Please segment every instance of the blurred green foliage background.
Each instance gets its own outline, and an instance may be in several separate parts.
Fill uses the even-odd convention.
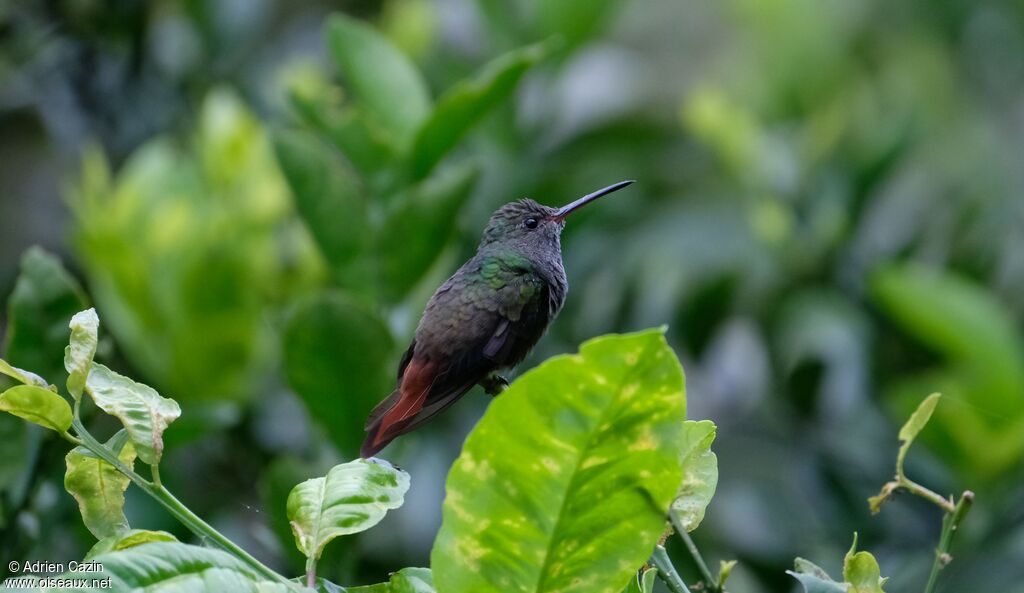
[[[1019,2],[739,0],[721,2],[594,0],[394,0],[375,2],[14,0],[0,4],[0,295],[4,358],[60,383],[68,317],[89,303],[104,319],[102,357],[183,404],[184,417],[169,430],[164,479],[200,515],[275,567],[297,575],[303,570],[282,512],[290,486],[356,454],[367,410],[389,391],[397,361],[433,288],[470,254],[492,209],[524,195],[555,206],[621,178],[640,183],[574,218],[562,240],[572,290],[565,310],[525,367],[599,334],[665,324],[687,371],[690,416],[717,422],[720,487],[696,538],[707,556],[739,559],[731,590],[792,592],[798,585],[783,572],[798,554],[833,570],[856,529],[898,592],[923,583],[940,524],[934,508],[903,496],[872,519],[865,501],[892,473],[898,425],[927,392],[946,395],[907,469],[943,492],[973,488],[979,496],[941,585],[947,591],[1024,591],[1024,299],[1024,7]],[[397,442],[385,453],[414,477],[407,503],[377,528],[329,551],[320,569],[332,581],[375,582],[399,567],[425,565],[439,522],[444,475],[489,398],[477,393],[430,426]],[[11,417],[0,417],[0,558],[79,559],[92,542],[62,484],[64,447]],[[185,533],[147,499],[128,496],[132,525]]]

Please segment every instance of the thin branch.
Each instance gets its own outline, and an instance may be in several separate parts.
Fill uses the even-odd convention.
[[[288,579],[272,570],[222,534],[196,515],[159,483],[159,473],[153,465],[154,482],[150,482],[128,467],[108,448],[96,440],[85,428],[77,417],[73,421],[73,426],[83,445],[95,454],[132,480],[135,484],[161,504],[175,518],[198,537],[212,540],[247,564],[257,572],[272,581],[289,584]]]
[[[935,552],[935,558],[924,593],[932,593],[935,587],[939,573],[952,559],[949,552],[953,536],[958,529],[965,516],[970,509],[974,499],[974,493],[968,490],[963,493],[952,511],[945,516],[939,544]]]
[[[651,558],[651,562],[657,569],[657,575],[666,585],[672,593],[691,593],[676,570],[665,549],[662,545],[656,546]]]
[[[673,508],[669,513],[669,517],[673,527],[682,540],[702,575],[708,590],[714,593],[719,591],[717,579],[712,574],[710,570],[689,534],[683,525],[678,513]]]

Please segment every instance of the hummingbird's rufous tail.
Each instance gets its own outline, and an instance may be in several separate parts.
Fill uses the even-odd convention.
[[[399,388],[372,411],[366,426],[367,436],[361,448],[360,454],[363,459],[374,456],[395,438],[401,435],[422,409],[433,382],[433,365],[421,363],[414,358],[405,369]]]

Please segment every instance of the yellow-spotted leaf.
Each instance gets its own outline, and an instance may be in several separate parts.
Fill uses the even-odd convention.
[[[80,446],[71,450],[66,457],[65,489],[77,500],[84,524],[98,540],[118,535],[130,529],[124,513],[124,493],[130,482],[129,478],[85,447]],[[120,461],[131,469],[135,459],[135,450],[125,431],[121,429],[105,445],[116,453]]]
[[[65,350],[64,363],[65,369],[68,373],[67,386],[69,392],[76,400],[80,399],[96,352],[98,337],[99,319],[94,309],[91,308],[73,315],[69,325],[71,331],[70,342]]]
[[[689,532],[697,528],[703,519],[706,509],[716,490],[718,478],[717,456],[709,449],[716,435],[716,425],[707,419],[701,421],[688,421],[684,423],[683,472],[683,480],[677,497],[672,506],[675,515],[674,520],[678,522],[677,526]]]
[[[4,411],[50,429],[63,433],[69,429],[72,423],[72,409],[66,400],[49,389],[34,385],[20,385],[11,388],[0,394],[0,411]]]
[[[297,546],[306,556],[318,559],[327,543],[339,536],[360,532],[372,527],[382,520],[388,510],[400,507],[411,482],[408,474],[382,461],[358,459],[333,467],[326,476],[308,480],[295,486],[287,499],[287,513]]]
[[[163,433],[171,422],[180,416],[180,406],[173,400],[162,397],[151,387],[134,381],[113,371],[99,363],[93,363],[87,381],[87,389],[98,407],[105,412],[118,418],[124,426],[140,460],[151,465],[159,463],[163,450]]]
[[[606,336],[584,343],[579,354],[555,357],[520,378],[495,400],[469,437],[447,480],[442,526],[434,545],[431,561],[435,585],[441,593],[468,591],[476,593],[620,593],[650,555],[664,529],[666,515],[682,481],[683,423],[686,414],[683,371],[660,329],[631,334]]]

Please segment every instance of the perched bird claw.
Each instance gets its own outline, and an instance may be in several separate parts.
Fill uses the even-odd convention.
[[[509,385],[509,381],[503,376],[497,374],[493,374],[482,380],[481,385],[485,392],[493,397],[495,397],[504,391]]]

